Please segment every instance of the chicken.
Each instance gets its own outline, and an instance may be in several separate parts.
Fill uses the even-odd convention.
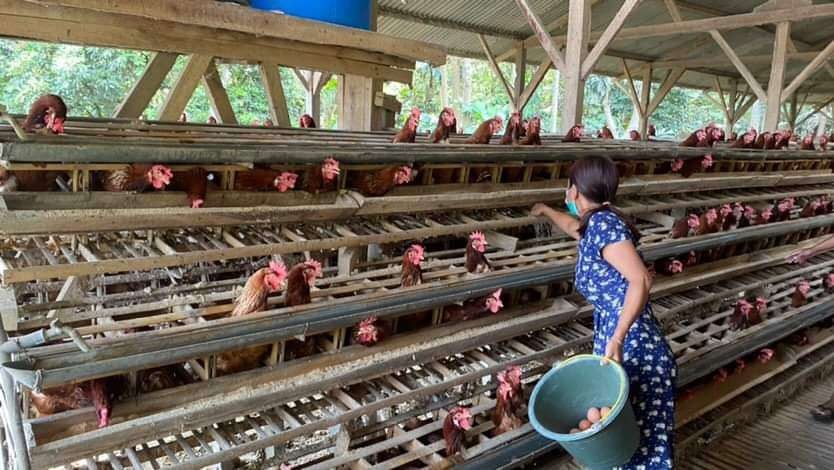
[[[413,244],[404,252],[401,271],[401,287],[410,287],[422,284],[422,271],[421,264],[424,260],[424,250],[421,245]]]
[[[758,310],[747,299],[740,299],[736,304],[730,321],[731,329],[736,330],[745,329],[750,326],[760,323],[761,319],[758,315]]]
[[[800,145],[800,150],[815,150],[814,141],[814,135],[810,134],[804,137]]]
[[[787,147],[790,141],[790,133],[787,133],[778,131],[773,134],[773,140],[771,149],[782,149]]]
[[[284,305],[290,307],[309,304],[311,301],[311,290],[315,285],[316,279],[322,277],[322,266],[320,262],[311,259],[295,265],[288,273],[286,278],[287,284]]]
[[[497,373],[496,377],[498,384],[496,392],[496,403],[492,418],[495,428],[492,435],[496,436],[517,428],[521,427],[523,423],[519,417],[523,414],[524,400],[521,379],[521,369],[517,366],[510,366],[505,371]]]
[[[516,111],[512,113],[507,123],[504,135],[500,143],[504,145],[518,144],[524,132],[522,128],[520,113]]]
[[[468,408],[462,407],[454,407],[447,415],[443,423],[443,435],[446,445],[446,456],[450,457],[460,451],[463,445],[465,438],[465,432],[471,428],[473,424],[473,418]]]
[[[454,304],[444,307],[443,312],[443,321],[465,321],[479,318],[488,312],[493,314],[499,312],[504,306],[501,299],[502,289],[498,289],[491,294],[485,297],[470,299],[460,304]]]
[[[241,293],[235,301],[235,306],[230,316],[234,317],[243,316],[266,310],[268,305],[267,298],[269,294],[279,291],[287,278],[287,270],[283,263],[272,261],[268,266],[260,269],[249,277]],[[216,369],[217,375],[226,375],[254,368],[261,364],[270,351],[270,346],[264,345],[241,350],[223,353],[216,357]]]
[[[347,183],[348,187],[358,190],[363,196],[370,197],[380,197],[386,194],[397,185],[407,184],[412,181],[415,175],[411,166],[402,166],[383,168],[374,172],[366,171],[350,172]]]
[[[143,192],[150,189],[159,190],[163,189],[170,184],[173,174],[169,167],[162,165],[136,164],[132,164],[122,169],[105,172],[99,184],[102,190],[113,192],[121,192],[128,191]]]
[[[654,270],[656,274],[671,275],[682,273],[684,270],[684,264],[680,260],[674,259],[667,259],[665,260],[659,260],[654,263]]]
[[[754,144],[753,143],[753,148],[761,149],[765,149],[769,147],[772,143],[773,139],[771,132],[762,132],[757,138]]]
[[[614,139],[614,136],[612,132],[607,126],[603,126],[599,131],[596,136],[601,139]]]
[[[184,123],[188,122],[188,116],[186,112],[182,112],[180,116],[177,120],[177,122],[181,122]]]
[[[467,144],[479,144],[484,145],[489,143],[493,134],[498,133],[503,126],[503,118],[496,116],[495,117],[487,120],[480,124],[474,133],[464,142]]]
[[[724,130],[713,125],[713,127],[709,127],[706,129],[707,133],[707,142],[708,146],[712,147],[719,142],[724,142],[725,138]]]
[[[765,364],[769,362],[774,357],[775,353],[774,349],[767,348],[763,348],[758,352],[757,358],[761,364]]]
[[[184,191],[189,201],[190,207],[195,208],[200,208],[204,204],[208,188],[209,181],[213,179],[213,174],[206,172],[206,170],[200,167],[195,167],[188,171],[179,173],[174,176],[168,189],[176,191]]]
[[[66,181],[68,177],[67,173],[55,171],[10,171],[0,165],[0,193],[4,193],[22,191],[34,192],[57,191],[62,189],[58,183],[58,179]]]
[[[194,379],[183,366],[178,364],[143,370],[137,374],[138,389],[142,393],[149,393],[194,383]]]
[[[580,142],[584,131],[584,126],[581,124],[577,124],[570,128],[569,130],[563,138],[561,142]]]
[[[827,136],[823,135],[821,135],[818,142],[819,146],[819,150],[824,152],[827,151],[827,145],[829,141]]]
[[[743,228],[754,225],[757,225],[758,219],[758,215],[755,208],[748,205],[743,206],[742,214],[738,222],[738,228]]]
[[[812,217],[816,216],[818,211],[822,205],[822,204],[818,198],[816,198],[808,201],[801,211],[799,217],[802,218]]]
[[[29,112],[22,125],[23,130],[27,132],[33,132],[39,130],[50,131],[55,134],[63,134],[68,109],[61,97],[49,93],[38,98],[31,106]]]
[[[824,279],[824,283],[826,290],[827,293],[834,293],[834,272],[831,272],[826,275]]]
[[[641,133],[636,130],[630,130],[629,132],[629,136],[630,140],[635,141],[640,141],[641,139]]]
[[[218,121],[216,117],[210,115],[208,118],[206,123],[210,125],[214,125],[218,124]]]
[[[649,124],[648,127],[648,132],[649,140],[654,140],[655,137],[656,139],[657,133],[656,128],[653,124]]]
[[[470,234],[465,254],[465,267],[469,273],[479,274],[491,271],[491,265],[485,255],[485,252],[488,245],[484,233],[477,231]]]
[[[307,192],[313,194],[336,191],[338,183],[338,177],[340,173],[340,165],[338,161],[332,158],[328,158],[319,166],[312,166],[300,175],[300,181],[296,181],[294,186]]]
[[[752,225],[760,225],[769,223],[773,218],[773,206],[771,205],[762,210],[755,219],[756,220],[750,224]]]
[[[234,176],[234,189],[240,191],[265,191],[276,190],[280,192],[285,192],[294,189],[298,176],[296,173],[288,172],[283,172],[266,168],[256,168],[246,171],[236,172]]]
[[[519,142],[520,145],[535,145],[539,146],[543,144],[542,143],[540,135],[541,129],[541,118],[537,116],[532,117],[528,123],[527,128],[523,136]]]
[[[381,341],[387,336],[388,331],[388,326],[375,316],[371,316],[358,323],[354,330],[354,341],[359,344],[368,347],[372,346]]]
[[[299,119],[299,128],[317,128],[316,122],[311,115],[307,114],[303,114]]]
[[[30,391],[30,397],[32,405],[37,411],[39,416],[48,415],[89,406],[94,406],[99,428],[109,426],[114,401],[124,394],[126,387],[123,377],[116,376],[96,379],[78,384],[72,384],[49,389],[40,392]]]
[[[757,137],[757,131],[754,129],[750,129],[749,131],[742,135],[737,138],[730,146],[732,148],[754,148]]]
[[[618,160],[614,163],[616,163],[617,170],[620,178],[628,178],[634,176],[636,172],[637,168],[637,162],[630,160]]]
[[[729,376],[729,374],[725,368],[720,368],[716,373],[713,378],[713,382],[718,383],[724,383],[727,379]]]
[[[402,129],[397,133],[393,139],[392,143],[414,143],[415,141],[420,120],[421,112],[419,108],[413,107]]]
[[[700,217],[698,229],[696,231],[696,235],[702,235],[720,232],[721,227],[718,221],[718,213],[714,208],[710,208]]]
[[[698,172],[706,171],[714,165],[714,160],[712,155],[709,154],[700,159],[696,158],[692,158],[685,160],[677,159],[672,163],[671,168],[673,173],[680,172],[683,177],[688,178]]]
[[[738,226],[738,218],[734,211],[733,206],[729,204],[723,204],[719,210],[719,219],[722,232],[734,229]]]
[[[776,207],[777,209],[775,216],[775,221],[780,222],[789,220],[793,209],[795,206],[795,198],[786,198],[779,202]]]
[[[805,305],[809,302],[807,298],[809,294],[811,289],[809,281],[803,279],[797,283],[793,294],[791,303],[792,307],[797,308]]]
[[[457,133],[457,125],[456,116],[454,110],[449,107],[445,107],[441,112],[438,121],[437,126],[432,134],[431,139],[431,143],[448,143],[450,136]]]
[[[707,132],[703,129],[698,129],[689,135],[684,141],[679,144],[679,146],[686,147],[703,147],[707,146]]]

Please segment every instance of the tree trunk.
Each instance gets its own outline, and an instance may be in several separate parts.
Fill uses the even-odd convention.
[[[607,85],[603,100],[603,108],[606,120],[606,125],[611,131],[615,138],[619,138],[620,134],[619,126],[617,124],[614,118],[610,103],[610,96],[612,88],[610,78],[606,78],[605,81],[606,85]]]
[[[551,133],[557,133],[559,128],[558,125],[559,108],[560,86],[560,71],[557,69],[555,69],[555,74],[552,87],[552,94],[551,117]]]

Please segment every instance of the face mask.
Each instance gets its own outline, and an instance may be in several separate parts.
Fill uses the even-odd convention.
[[[578,217],[580,216],[577,205],[574,201],[571,201],[565,200],[565,203],[568,210],[570,214],[575,215],[573,216]]]

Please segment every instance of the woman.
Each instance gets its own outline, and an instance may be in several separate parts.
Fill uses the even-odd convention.
[[[579,246],[575,274],[575,287],[594,307],[594,353],[622,364],[630,378],[632,403],[641,433],[640,445],[632,458],[623,468],[644,469],[667,469],[672,467],[675,394],[674,381],[677,369],[674,357],[648,304],[651,278],[635,246],[641,236],[638,231],[613,205],[619,182],[618,171],[612,160],[602,157],[588,157],[576,162],[571,169],[565,203],[572,216],[541,204],[532,207],[532,216],[546,216],[563,231],[579,241]]]

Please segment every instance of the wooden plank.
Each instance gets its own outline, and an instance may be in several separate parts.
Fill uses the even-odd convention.
[[[206,2],[199,0],[183,0],[176,2],[165,0],[145,0],[141,4],[130,2],[114,2],[107,0],[43,0],[38,3],[98,11],[112,14],[141,17],[157,21],[167,21],[216,29],[237,31],[258,37],[272,37],[296,41],[303,41],[326,46],[335,45],[370,51],[427,62],[437,66],[445,63],[447,51],[433,43],[404,39],[355,28],[349,28],[246,8],[222,2]]]
[[[163,121],[176,121],[185,109],[201,79],[206,71],[213,58],[207,55],[192,55],[189,59],[180,76],[168,95],[160,113],[159,119]]]
[[[566,65],[565,60],[562,55],[558,50],[552,40],[550,34],[543,26],[541,19],[532,9],[529,5],[527,0],[514,0],[525,16],[529,25],[534,32],[536,37],[550,59],[557,69],[564,70]]]
[[[0,319],[2,322],[3,328],[7,331],[17,331],[18,327],[18,307],[14,290],[12,287],[0,287]]]
[[[614,38],[622,28],[626,20],[642,0],[625,0],[592,49],[581,63],[581,78],[584,79],[588,77],[605,51],[609,46]],[[590,6],[588,10],[590,13]]]
[[[802,83],[819,70],[820,67],[827,63],[834,51],[834,41],[831,41],[826,48],[817,55],[791,82],[782,92],[780,100],[784,102],[788,97],[792,96]]]
[[[502,85],[511,103],[515,106],[516,99],[513,91],[506,79],[498,64],[495,60],[494,56],[483,34],[478,34],[478,38],[492,71],[497,77]]]
[[[540,85],[549,70],[553,65],[552,60],[548,58],[541,63],[532,77],[531,80],[523,90],[517,102],[517,107],[519,110],[523,110],[529,102],[533,95]]]
[[[216,65],[213,60],[209,64],[202,78],[202,84],[207,90],[210,103],[215,116],[220,123],[229,124],[236,124],[238,123],[227,93],[224,87],[217,69]]]
[[[565,44],[565,56],[564,67],[560,68],[563,72],[565,94],[562,106],[563,114],[561,124],[563,134],[568,132],[571,127],[582,122],[585,83],[582,73],[582,65],[587,53],[587,49],[590,32],[591,17],[590,12],[590,3],[586,0],[569,0],[568,33]]]
[[[260,67],[261,79],[268,98],[270,115],[273,121],[280,127],[291,127],[286,100],[280,75],[278,64],[267,62],[263,62]]]
[[[166,52],[155,52],[148,63],[142,75],[125,98],[119,105],[113,115],[118,118],[139,118],[145,110],[153,97],[160,87],[176,61],[178,54]]]
[[[396,58],[338,46],[324,46],[265,37],[256,37],[230,32],[221,34],[217,30],[135,17],[120,16],[58,7],[45,8],[31,3],[12,0],[0,0],[0,35],[60,43],[161,51],[183,54],[200,54],[258,63],[266,58],[281,65],[330,71],[338,73],[350,73],[410,84],[413,64]]]
[[[785,21],[777,24],[777,28],[773,51],[773,59],[767,93],[766,109],[763,130],[768,131],[776,131],[779,124],[781,99],[781,95],[784,82],[786,63],[787,44],[790,34],[790,23]]]

